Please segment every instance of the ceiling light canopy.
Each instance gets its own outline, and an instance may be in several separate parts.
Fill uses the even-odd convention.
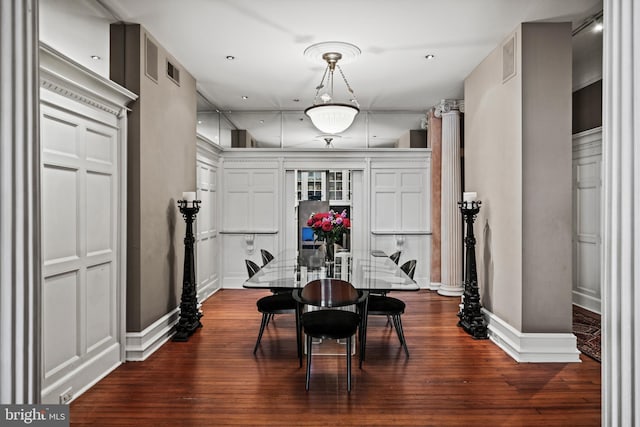
[[[305,50],[305,56],[316,58],[321,51],[321,57],[327,64],[320,83],[317,87],[313,105],[305,110],[305,114],[309,117],[316,128],[326,134],[335,134],[343,132],[350,127],[359,111],[359,105],[354,92],[337,62],[343,58],[343,51],[350,60],[360,55],[360,49],[356,46],[348,43],[338,42],[326,42],[313,45]],[[349,93],[349,102],[336,102],[334,96],[334,72],[337,68]]]

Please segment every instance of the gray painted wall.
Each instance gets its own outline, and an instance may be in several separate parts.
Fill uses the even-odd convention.
[[[572,272],[572,149],[571,130],[572,64],[571,23],[528,23],[522,25],[523,139],[523,302],[522,332],[572,332],[571,296]]]
[[[569,24],[527,23],[516,28],[515,76],[503,81],[503,46],[495,50],[465,79],[465,191],[476,191],[484,204],[476,222],[478,273],[483,304],[489,310],[521,332],[571,332],[571,29]]]
[[[132,108],[128,139],[129,154],[128,181],[128,239],[127,332],[139,332],[178,306],[181,292],[185,225],[176,205],[183,191],[195,191],[196,185],[196,88],[194,78],[139,25],[125,25],[113,24],[111,34],[111,79],[136,92],[140,97]],[[145,33],[158,47],[158,77],[156,82],[147,76],[144,65],[145,45]],[[179,86],[167,76],[167,59],[181,70]]]

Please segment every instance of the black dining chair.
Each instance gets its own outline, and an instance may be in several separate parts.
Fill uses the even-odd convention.
[[[259,333],[254,348],[253,353],[256,354],[258,348],[265,328],[275,314],[296,313],[297,302],[292,297],[291,291],[287,292],[282,292],[260,298],[256,303],[258,311],[262,314],[262,318]],[[250,260],[245,260],[248,272],[250,278],[260,270],[260,268],[257,264]],[[300,346],[298,342],[298,350],[300,353]],[[296,325],[296,331],[299,329]],[[296,315],[296,322],[298,320]]]
[[[400,257],[401,255],[401,251],[397,251],[390,255],[389,254],[389,258],[397,265],[399,262]]]
[[[404,334],[401,317],[405,310],[406,305],[402,300],[384,295],[370,295],[367,302],[367,315],[377,315],[390,317],[404,351],[409,358],[409,353]],[[413,280],[415,270],[417,262],[416,260],[411,260],[404,263],[400,268]],[[364,359],[365,348],[366,342],[363,340],[361,347],[362,358]],[[365,326],[368,323],[365,319]],[[364,333],[366,337],[366,331]]]
[[[293,296],[298,302],[298,314],[300,318],[298,334],[305,333],[306,337],[307,360],[305,389],[309,391],[313,347],[311,338],[330,339],[346,339],[347,388],[349,393],[351,389],[351,357],[352,346],[351,341],[361,325],[361,317],[358,313],[339,308],[353,305],[360,306],[366,300],[367,294],[358,292],[351,283],[337,279],[319,279],[309,282],[304,288],[293,290]],[[320,308],[312,311],[302,312],[305,305]],[[301,350],[300,353],[300,362],[302,362]]]
[[[247,268],[248,277],[250,278],[254,276],[261,268],[261,267],[251,260],[245,259],[246,268]]]
[[[268,250],[262,249],[261,250],[261,255],[262,259],[263,267],[272,260],[274,259],[274,257]]]

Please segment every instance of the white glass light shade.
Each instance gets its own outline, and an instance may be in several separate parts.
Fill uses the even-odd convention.
[[[305,110],[305,114],[310,118],[313,124],[317,129],[326,134],[336,134],[344,131],[350,127],[359,111],[357,107],[347,104],[322,104],[310,107]]]

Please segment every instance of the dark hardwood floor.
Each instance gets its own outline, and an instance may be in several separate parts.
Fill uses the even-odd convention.
[[[601,391],[600,363],[581,355],[582,363],[518,364],[489,340],[474,340],[456,326],[459,298],[443,297],[429,291],[392,294],[406,301],[407,307],[403,322],[411,357],[407,359],[393,330],[385,326],[386,318],[370,317],[366,363],[360,371],[354,356],[352,393],[346,391],[346,362],[343,356],[318,356],[313,359],[310,390],[305,392],[305,367],[298,368],[293,315],[279,315],[266,331],[256,357],[252,353],[261,318],[254,301],[267,292],[250,290],[221,290],[203,304],[203,326],[186,343],[168,342],[145,362],[127,362],[73,402],[70,409],[72,425],[201,426],[298,426],[305,425],[348,426],[600,426]]]

